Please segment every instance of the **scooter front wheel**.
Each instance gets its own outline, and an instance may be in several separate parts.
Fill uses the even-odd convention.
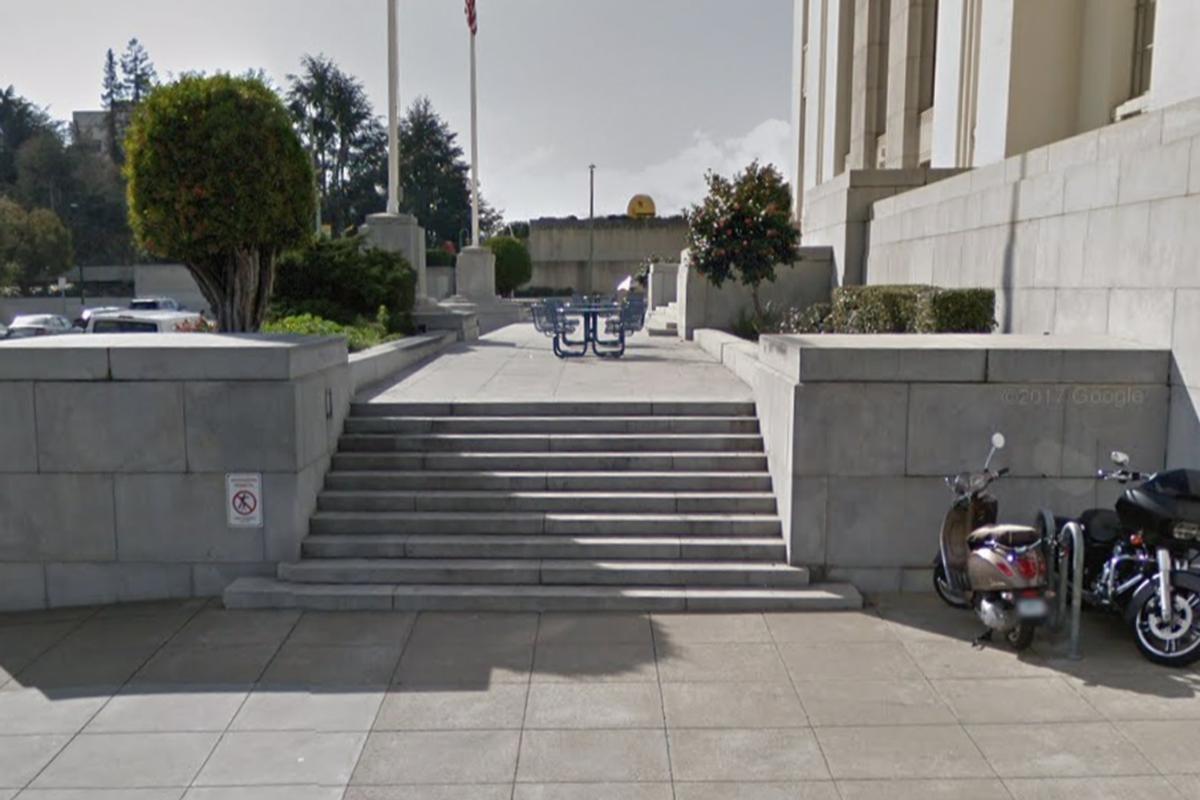
[[[1036,626],[1029,623],[1020,623],[1005,633],[1005,641],[1012,649],[1019,652],[1028,648],[1032,643],[1035,633]]]
[[[970,607],[970,603],[951,586],[943,564],[939,557],[934,565],[932,580],[934,589],[939,598],[948,605],[954,608],[965,609]]]

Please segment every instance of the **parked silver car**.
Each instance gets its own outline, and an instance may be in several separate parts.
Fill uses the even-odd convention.
[[[14,318],[9,325],[4,337],[6,339],[15,339],[64,334],[75,332],[71,322],[61,315],[37,314],[35,315],[21,315]]]

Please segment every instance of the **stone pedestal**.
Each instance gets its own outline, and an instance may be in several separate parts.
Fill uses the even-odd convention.
[[[429,299],[427,285],[425,232],[413,215],[380,213],[368,216],[364,227],[367,242],[372,246],[382,250],[399,253],[405,258],[417,273],[417,285],[415,295],[415,307],[421,309],[435,304]]]
[[[478,303],[496,303],[495,257],[489,248],[481,247],[468,247],[463,249],[458,256],[455,270],[456,294]]]

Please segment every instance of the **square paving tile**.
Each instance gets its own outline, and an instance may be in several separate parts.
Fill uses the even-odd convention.
[[[771,643],[771,636],[761,614],[756,613],[736,614],[694,614],[653,614],[660,647],[670,647],[676,644],[699,643]]]
[[[260,681],[261,685],[269,687],[287,686],[385,688],[389,683],[401,656],[401,645],[360,647],[296,644],[289,641],[282,646],[267,667]]]
[[[1200,751],[1200,726],[1193,721],[1157,721],[1123,722],[1115,724],[1129,740],[1139,743],[1153,743],[1140,748],[1159,771],[1165,774],[1200,774],[1200,761],[1195,757]]]
[[[207,609],[198,613],[178,632],[173,641],[175,645],[227,646],[236,645],[273,644],[278,645],[286,638],[299,619],[300,612],[292,610],[239,610]]]
[[[1200,800],[1200,775],[1169,775],[1168,780],[1185,800]]]
[[[453,689],[439,689],[420,686],[401,685],[392,687],[384,699],[374,726],[374,730],[421,730],[520,729],[525,712],[528,685],[515,683],[506,684],[499,683],[486,687],[464,687]]]
[[[517,784],[511,800],[673,800],[674,796],[668,783],[560,783],[556,784]]]
[[[788,674],[774,644],[740,643],[718,643],[714,644],[684,644],[672,645],[668,654],[659,656],[659,672],[662,682],[708,682],[783,683],[788,681]]]
[[[20,794],[21,800],[180,800],[185,790],[178,787],[170,788],[135,789],[29,789]],[[0,798],[7,800],[9,796],[0,791]]]
[[[658,730],[586,730],[572,731],[526,730],[522,737],[517,781],[533,783],[591,782],[650,782],[670,780],[665,732]]]
[[[113,698],[87,726],[87,733],[174,731],[185,732],[224,731],[247,696],[248,688],[238,691],[231,691],[220,685],[207,692],[202,686],[185,692],[174,686],[153,687],[148,685],[128,688]]]
[[[881,681],[873,680],[837,680],[824,679],[796,681],[795,686],[812,726],[918,725],[923,724],[954,724],[955,718],[949,707],[941,700],[926,681],[919,679]]]
[[[79,731],[108,700],[115,689],[77,692],[69,691],[45,693],[36,688],[18,689],[0,691],[0,734],[8,735],[25,734],[52,734],[56,733],[73,734]]]
[[[1026,723],[1095,721],[1101,719],[1100,714],[1061,678],[1020,678],[1014,679],[992,678],[985,680],[938,680],[933,682],[934,687],[950,706],[958,718],[965,723]]]
[[[651,640],[651,620],[647,613],[583,613],[547,612],[542,615],[537,635],[538,644],[593,643],[622,644],[641,644]]]
[[[353,784],[459,784],[511,782],[515,771],[520,731],[467,731],[377,732],[370,734],[352,779]]]
[[[145,664],[130,681],[132,686],[152,686],[158,688],[165,686],[187,687],[196,686],[214,687],[219,685],[242,687],[254,683],[263,672],[278,647],[274,643],[219,646],[191,645],[179,645],[172,641]]]
[[[89,650],[109,650],[113,649],[151,651],[161,646],[175,634],[185,622],[185,618],[159,615],[144,617],[121,617],[109,618],[93,617],[82,623],[69,634],[61,640],[60,645]]]
[[[636,644],[585,643],[539,644],[535,652],[532,680],[536,682],[600,682],[607,681],[630,682],[655,682],[659,679],[655,666],[655,654],[653,644],[649,640]]]
[[[232,732],[225,735],[195,781],[196,786],[250,786],[268,784],[312,784],[330,786],[344,786],[349,781],[367,735],[363,733],[323,733],[307,732]]]
[[[528,682],[533,660],[534,644],[530,641],[517,643],[489,642],[472,644],[468,642],[445,642],[418,644],[413,642],[405,649],[394,677],[393,683],[453,687],[468,685],[485,687],[493,683]]]
[[[990,768],[964,730],[958,725],[926,725],[921,726],[863,727],[833,727],[816,729],[816,734],[834,777],[838,779],[957,778],[970,778],[991,774]]]
[[[411,636],[410,645],[422,645],[451,642],[485,644],[532,644],[536,637],[539,615],[531,613],[423,612],[418,615]]]
[[[349,786],[344,796],[344,800],[510,800],[512,791],[511,783],[498,784],[442,785],[379,786]]]
[[[838,781],[842,800],[1013,800],[1002,782],[993,778],[973,779],[910,779],[904,780]]]
[[[1020,677],[1051,677],[1059,675],[1034,653],[1017,654],[1000,646],[974,647],[970,640],[939,639],[935,640],[905,640],[904,646],[926,677],[933,679],[946,678],[974,679]]]
[[[123,684],[144,664],[154,651],[152,647],[129,649],[110,649],[84,648],[59,644],[49,649],[17,674],[14,683],[5,687],[9,690],[17,685],[39,689],[46,692],[75,689],[104,690]]]
[[[1158,800],[1175,800],[1178,796],[1166,778],[1144,775],[1135,777],[1011,779],[1004,781],[1014,800],[1129,800],[1133,798],[1154,798]]]
[[[269,787],[206,787],[189,789],[182,800],[342,800],[343,788],[297,785]]]
[[[24,786],[39,773],[70,740],[70,735],[14,735],[12,736],[0,736],[0,787],[11,788],[20,788]]]
[[[337,689],[277,689],[261,688],[252,692],[233,721],[230,729],[238,731],[370,731],[384,697],[383,690]]]
[[[968,732],[1001,778],[1034,777],[1072,777],[1153,774],[1153,769],[1146,759],[1108,723],[1063,723],[1035,725],[968,725]],[[1155,739],[1145,739],[1154,742],[1158,752],[1175,744]],[[1195,737],[1200,739],[1200,730]]]
[[[830,775],[812,731],[805,729],[725,729],[721,730],[673,729],[669,732],[671,765],[675,779],[681,781],[783,781],[813,779],[828,779]]]
[[[185,733],[121,734],[79,734],[38,777],[32,786],[36,788],[128,788],[155,786],[164,787],[189,785],[217,742],[218,733]]]
[[[883,680],[921,678],[921,672],[900,642],[830,642],[816,645],[793,642],[778,645],[787,669],[795,680],[830,679]]]
[[[686,683],[664,684],[662,689],[667,725],[673,728],[700,728],[807,727],[808,719],[792,684]]]
[[[717,782],[692,783],[676,782],[675,787],[675,800],[841,800],[833,781],[806,781],[802,782]]]
[[[345,646],[402,646],[407,638],[416,617],[414,613],[356,611],[344,612],[309,612],[304,613],[288,637],[288,644],[330,645]]]
[[[1179,719],[1200,719],[1200,676],[1172,671],[1163,671],[1160,667],[1158,675],[1133,674],[1129,675],[1109,675],[1099,679],[1066,679],[1073,689],[1108,719],[1121,721]]]
[[[610,729],[663,728],[662,701],[657,683],[581,683],[577,684],[535,683],[530,687],[525,729],[573,729],[606,728]]]
[[[775,641],[805,643],[811,644],[837,642],[895,642],[897,638],[888,622],[868,612],[782,612],[765,614],[765,621]]]

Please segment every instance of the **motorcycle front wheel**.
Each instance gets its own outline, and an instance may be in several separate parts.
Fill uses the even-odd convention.
[[[960,594],[953,589],[946,574],[943,563],[939,559],[935,562],[932,580],[935,591],[939,598],[948,605],[954,608],[965,609],[970,607],[970,603]]]
[[[1173,587],[1174,617],[1170,624],[1163,619],[1158,592],[1150,594],[1138,609],[1132,625],[1137,644],[1144,657],[1155,663],[1167,666],[1182,667],[1200,659],[1200,594],[1190,589],[1178,586]]]

